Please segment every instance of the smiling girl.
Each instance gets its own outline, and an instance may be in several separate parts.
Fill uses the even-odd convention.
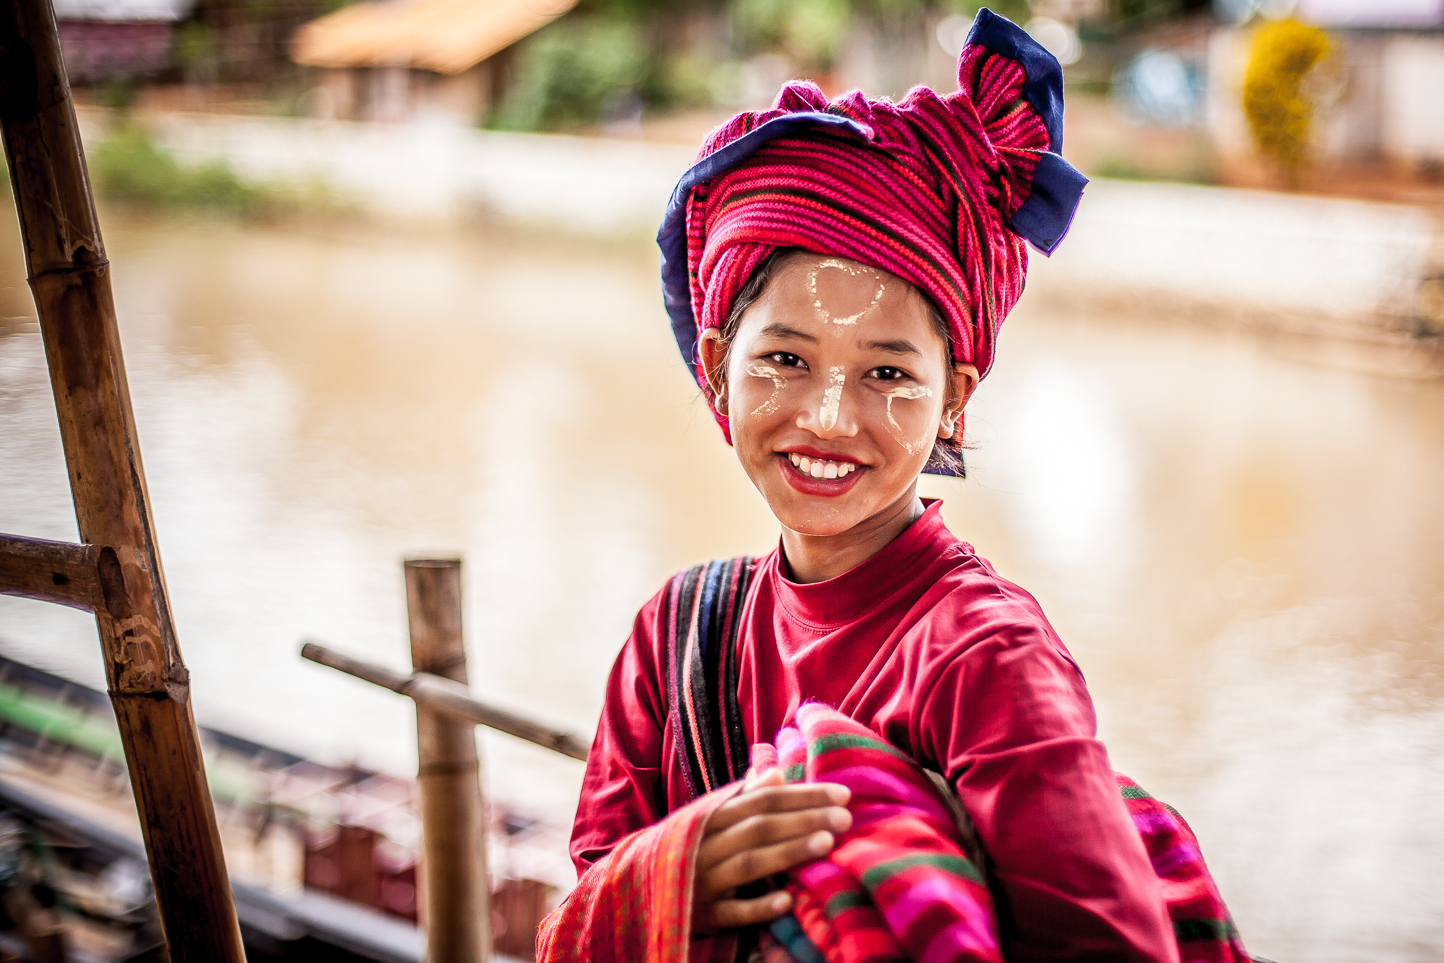
[[[761,558],[718,561],[681,574],[644,606],[614,667],[579,801],[571,848],[582,881],[539,935],[539,959],[729,959],[754,947],[759,926],[795,915],[825,937],[829,923],[778,883],[831,853],[863,818],[847,785],[747,766],[749,746],[771,742],[815,702],[939,777],[970,822],[986,864],[997,946],[1006,960],[1178,961],[1180,942],[1159,875],[1097,739],[1093,706],[1079,669],[1030,594],[996,574],[916,491],[922,471],[960,475],[964,405],[992,363],[996,330],[1021,293],[1028,242],[1049,254],[1069,225],[1085,180],[1061,159],[1061,73],[1056,61],[1016,26],[982,10],[959,61],[959,92],[945,96],[917,87],[898,105],[849,93],[831,104],[813,84],[789,83],[771,111],[741,115],[713,134],[677,188],[661,232],[664,292],[680,348],[741,464],[781,525],[780,546]],[[896,959],[799,941],[798,955],[772,958]],[[959,950],[928,959],[996,959]],[[841,927],[843,911],[829,902],[825,916]]]

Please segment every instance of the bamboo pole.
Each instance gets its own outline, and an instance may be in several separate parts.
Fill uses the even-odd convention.
[[[411,698],[419,705],[472,725],[484,725],[584,762],[590,746],[574,734],[552,728],[479,701],[472,696],[468,687],[453,680],[429,673],[406,674],[380,665],[351,657],[314,642],[305,642],[301,650],[301,657]]]
[[[188,676],[176,639],[152,523],[111,292],[109,267],[98,227],[50,0],[9,0],[0,11],[0,123],[34,298],[50,371],[81,541],[114,554],[122,594],[95,610],[110,693],[124,747],[147,850],[161,922],[173,963],[243,963],[244,954],[190,702]]]
[[[479,763],[474,727],[418,703],[417,718],[419,756],[418,777],[423,837],[423,888],[428,963],[483,963],[491,958],[490,892],[486,861],[486,838]],[[463,642],[460,559],[417,559],[404,563],[413,670],[445,677],[464,686],[468,680]]]

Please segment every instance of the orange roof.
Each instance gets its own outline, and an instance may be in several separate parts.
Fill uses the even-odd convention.
[[[292,39],[292,58],[299,64],[323,67],[409,66],[452,75],[466,70],[541,27],[572,8],[578,0],[362,0],[301,26]]]

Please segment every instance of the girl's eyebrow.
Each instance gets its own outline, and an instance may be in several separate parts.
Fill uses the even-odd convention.
[[[760,335],[785,339],[790,338],[813,343],[817,343],[817,338],[811,335],[780,322],[770,322],[760,331]]]
[[[864,349],[874,350],[901,355],[912,355],[921,356],[921,351],[909,341],[902,339],[868,342],[863,345]]]

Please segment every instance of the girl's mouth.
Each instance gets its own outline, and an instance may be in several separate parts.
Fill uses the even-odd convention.
[[[812,458],[793,452],[779,453],[780,469],[790,485],[801,493],[810,495],[837,496],[847,493],[857,482],[864,466],[851,462]]]

